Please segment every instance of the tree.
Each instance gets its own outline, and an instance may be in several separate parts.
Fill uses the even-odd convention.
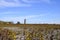
[[[19,20],[16,24],[20,24]]]

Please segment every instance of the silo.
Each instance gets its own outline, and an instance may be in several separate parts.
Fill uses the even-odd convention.
[[[24,19],[24,24],[26,24],[26,19]]]

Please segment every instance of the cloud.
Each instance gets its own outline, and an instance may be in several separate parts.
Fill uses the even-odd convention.
[[[18,7],[27,6],[31,6],[28,4],[21,3],[21,1],[17,0],[13,0],[13,2],[9,2],[5,0],[0,0],[0,7]]]
[[[15,22],[19,21],[24,22],[22,21],[26,18],[28,20],[34,19],[40,17],[45,16],[43,15],[29,15],[27,16],[15,16],[11,17],[13,16],[8,16],[7,18],[7,16],[0,18],[1,20],[6,21],[11,21]]]
[[[0,0],[0,7],[26,7],[24,6],[29,7],[33,5],[30,3],[39,3],[44,2],[48,3],[52,0]]]
[[[6,17],[8,16],[2,17],[5,19],[6,18],[17,19],[25,19],[26,18],[27,19],[39,17],[44,15],[29,15],[27,16],[15,16],[11,17],[13,16]]]
[[[0,15],[9,15],[12,14],[10,15],[20,13],[19,11],[6,11],[4,12],[0,12]]]
[[[28,3],[42,3],[40,2],[50,3],[52,1],[50,0],[21,0]]]

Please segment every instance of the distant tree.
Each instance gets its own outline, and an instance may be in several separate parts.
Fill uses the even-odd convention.
[[[16,24],[20,24],[19,20]]]

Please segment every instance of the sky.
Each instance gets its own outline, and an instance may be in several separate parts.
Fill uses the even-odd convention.
[[[39,23],[37,24],[42,23],[56,24],[60,24],[60,0],[0,0],[0,21],[8,21],[15,22],[19,21],[20,23],[24,23],[24,19],[26,19],[26,22],[29,23]]]

